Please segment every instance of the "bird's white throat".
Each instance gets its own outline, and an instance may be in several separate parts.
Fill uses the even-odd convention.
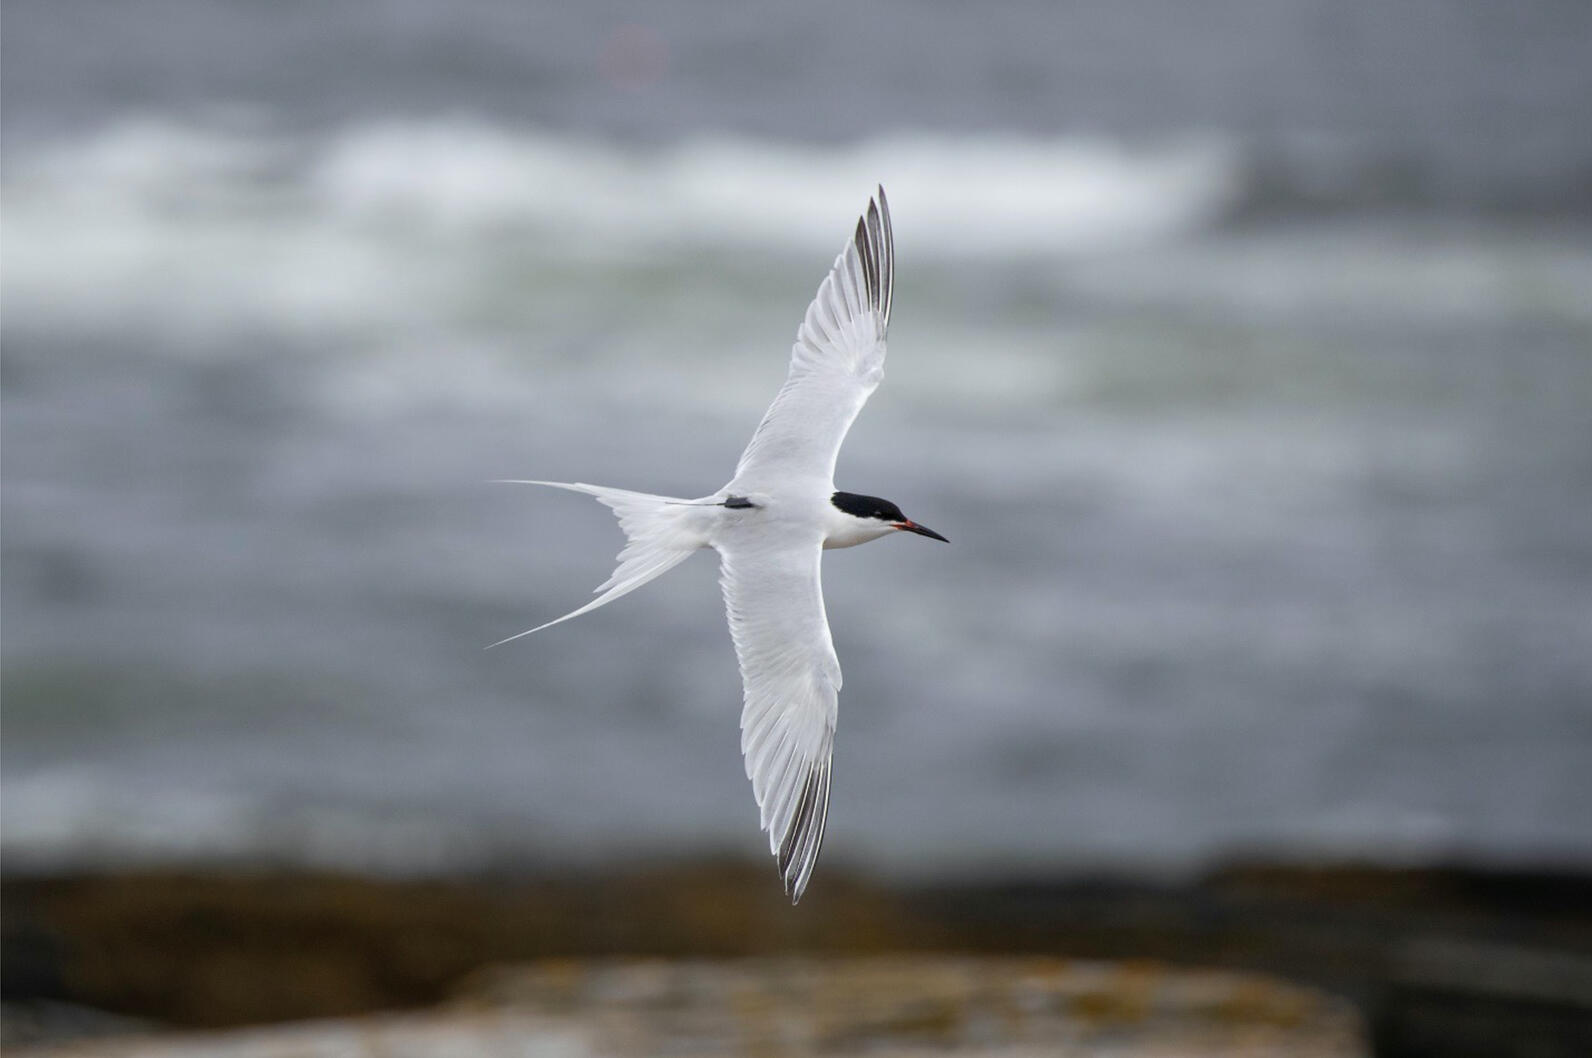
[[[831,508],[826,517],[824,548],[831,549],[851,547],[877,539],[896,531],[894,525],[872,518],[860,518],[837,509]]]

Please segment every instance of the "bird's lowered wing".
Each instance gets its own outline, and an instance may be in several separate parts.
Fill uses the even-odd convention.
[[[893,283],[893,241],[888,204],[881,186],[827,277],[823,281],[798,330],[787,378],[740,459],[733,485],[754,489],[765,483],[818,477],[831,481],[839,448],[854,419],[882,378]]]
[[[841,675],[827,624],[820,581],[821,540],[749,536],[717,544],[721,557],[721,584],[744,687],[742,742],[745,765],[788,896],[797,902],[807,885],[820,850],[828,809],[831,755]]]

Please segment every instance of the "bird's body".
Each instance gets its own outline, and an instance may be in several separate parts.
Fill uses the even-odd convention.
[[[582,484],[527,482],[587,493],[613,509],[628,539],[617,568],[590,604],[512,640],[588,612],[648,582],[706,546],[720,553],[722,590],[743,680],[742,746],[746,767],[788,893],[798,901],[816,864],[828,810],[831,754],[842,677],[828,629],[819,575],[822,550],[853,546],[902,530],[945,539],[908,519],[888,500],[836,490],[833,480],[836,457],[847,430],[882,377],[893,280],[893,237],[882,187],[808,309],[794,345],[789,375],[744,452],[731,481],[708,497],[686,500]]]

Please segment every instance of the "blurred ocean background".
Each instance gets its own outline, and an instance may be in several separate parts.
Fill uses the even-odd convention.
[[[826,864],[910,879],[1101,867],[1173,873],[1235,855],[1592,866],[1592,6],[1582,2],[1128,1],[1106,5],[881,3],[295,4],[7,0],[3,44],[3,850],[7,871],[198,862],[274,863],[411,874],[533,863],[765,853],[737,744],[740,688],[709,553],[599,613],[490,653],[483,645],[572,609],[607,575],[621,538],[607,511],[584,498],[485,483],[500,476],[579,480],[688,496],[720,486],[780,381],[800,315],[876,182],[893,201],[900,266],[887,379],[850,435],[837,483],[890,498],[954,543],[895,540],[825,556],[828,611],[845,676]]]

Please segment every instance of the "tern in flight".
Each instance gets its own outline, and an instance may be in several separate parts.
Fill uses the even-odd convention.
[[[819,856],[829,805],[832,748],[842,676],[828,627],[820,581],[822,549],[850,547],[904,530],[944,542],[944,537],[908,518],[888,499],[836,490],[833,477],[838,451],[851,424],[882,378],[893,283],[893,240],[888,205],[881,186],[821,285],[797,332],[787,379],[759,424],[729,483],[706,498],[686,500],[578,483],[519,481],[589,494],[613,510],[627,539],[612,577],[597,588],[598,598],[569,614],[499,642],[508,642],[596,609],[663,574],[702,547],[719,552],[723,595],[744,687],[741,739],[744,761],[787,895],[799,902]]]

